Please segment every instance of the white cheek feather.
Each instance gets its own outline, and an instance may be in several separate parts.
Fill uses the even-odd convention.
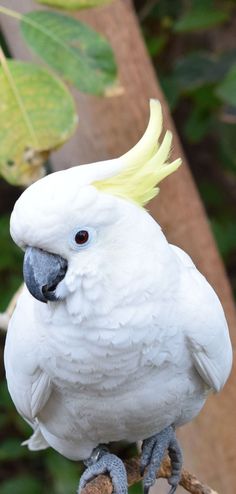
[[[67,286],[64,281],[63,279],[57,286],[56,291],[56,297],[60,300],[64,300],[68,296],[70,292]]]

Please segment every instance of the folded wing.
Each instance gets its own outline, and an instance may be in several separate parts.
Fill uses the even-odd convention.
[[[179,260],[180,266],[182,270],[180,293],[183,309],[181,315],[187,329],[185,334],[187,346],[191,354],[195,368],[207,385],[215,391],[220,391],[224,385],[230,373],[232,365],[232,349],[226,319],[220,302],[217,296],[205,278],[200,274],[187,254],[177,247],[171,246]],[[188,324],[185,323],[187,318]]]
[[[32,307],[30,295],[25,290],[20,297],[15,311],[8,328],[4,357],[8,386],[10,394],[15,405],[21,415],[33,424],[35,418],[43,408],[47,402],[51,393],[51,382],[49,376],[40,368],[38,355],[39,349],[37,342],[37,333],[32,315]]]

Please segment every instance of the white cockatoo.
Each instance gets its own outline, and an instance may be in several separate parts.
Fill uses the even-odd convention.
[[[19,299],[8,329],[5,351],[5,365],[9,391],[19,413],[31,424],[34,431],[27,444],[32,451],[50,446],[69,459],[84,460],[87,468],[81,478],[80,491],[93,476],[106,471],[111,474],[115,494],[127,493],[126,473],[122,461],[105,446],[117,441],[137,442],[142,439],[141,469],[145,469],[144,488],[146,493],[155,480],[155,474],[167,450],[172,461],[171,494],[175,491],[179,481],[182,461],[181,451],[175,436],[175,428],[191,420],[199,413],[210,391],[220,391],[231,370],[232,354],[227,325],[222,307],[214,291],[183,250],[168,243],[160,227],[143,207],[158,191],[157,184],[180,166],[181,159],[169,163],[172,134],[167,131],[160,145],[158,139],[162,130],[162,115],[159,101],[151,100],[150,120],[146,131],[137,145],[120,158],[76,167],[46,176],[26,189],[16,203],[11,218],[11,234],[15,242],[25,251],[24,266],[25,288]]]

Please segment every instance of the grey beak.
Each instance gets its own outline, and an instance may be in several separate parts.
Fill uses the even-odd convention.
[[[59,283],[65,276],[67,269],[67,261],[57,254],[53,254],[37,248],[31,247],[27,247],[24,258],[23,271],[24,279],[29,292],[37,299],[42,302],[53,301],[57,300],[55,293],[56,288]]]

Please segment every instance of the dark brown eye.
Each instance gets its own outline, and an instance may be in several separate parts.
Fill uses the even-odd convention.
[[[85,244],[89,239],[89,234],[87,230],[81,230],[77,232],[75,236],[75,242],[80,245]]]

